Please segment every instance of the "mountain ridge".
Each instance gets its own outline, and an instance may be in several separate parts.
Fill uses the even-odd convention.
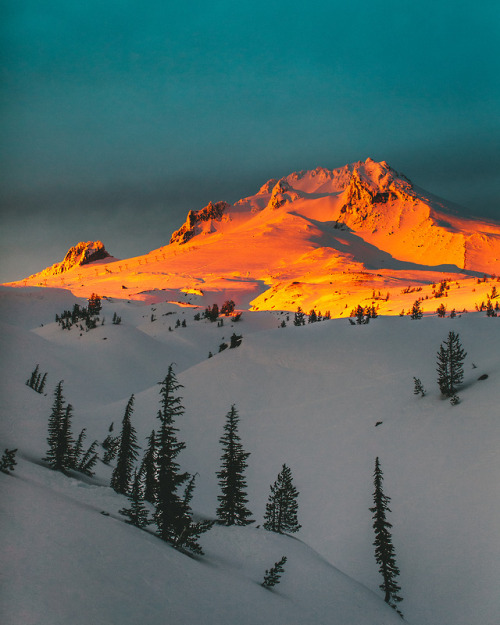
[[[11,285],[64,286],[79,295],[91,290],[118,298],[126,288],[128,297],[139,299],[165,295],[178,301],[191,294],[188,302],[195,305],[207,298],[231,296],[241,308],[293,310],[298,305],[332,310],[336,315],[352,304],[355,293],[362,299],[369,298],[369,292],[401,290],[403,286],[425,287],[444,279],[465,280],[495,273],[500,264],[500,224],[460,216],[445,202],[414,186],[408,178],[385,163],[369,159],[331,170],[322,167],[292,173],[278,180],[270,178],[255,195],[243,198],[231,205],[224,201],[212,202],[198,211],[189,211],[186,220],[171,236],[169,244],[144,255],[122,261],[111,259],[92,269],[79,264],[69,268],[63,278],[46,270]]]

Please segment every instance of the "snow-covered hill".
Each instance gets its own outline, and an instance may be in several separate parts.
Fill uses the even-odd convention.
[[[307,311],[314,307],[338,317],[359,304],[366,305],[374,301],[384,314],[397,314],[411,303],[404,294],[421,288],[421,297],[433,298],[436,284],[444,279],[456,286],[447,293],[449,308],[472,310],[476,301],[473,291],[478,278],[498,272],[500,265],[500,224],[457,217],[452,206],[413,186],[409,180],[384,163],[368,159],[333,170],[319,169],[295,173],[279,180],[269,180],[256,195],[240,200],[233,205],[220,201],[188,214],[186,221],[170,238],[170,244],[139,257],[121,260],[107,258],[85,264],[64,262],[20,281],[16,285],[66,288],[78,296],[89,297],[92,291],[104,296],[150,301],[163,300],[205,305],[231,297],[240,308],[258,310],[295,310],[299,305]],[[76,247],[89,249],[89,242]]]
[[[18,465],[12,477],[1,474],[3,591],[1,623],[156,623],[161,618],[183,624],[294,623],[351,625],[400,622],[398,615],[382,601],[371,526],[374,457],[381,460],[386,494],[392,498],[390,514],[406,619],[416,625],[493,625],[498,623],[500,558],[498,535],[500,512],[498,388],[500,376],[500,319],[473,312],[452,318],[379,317],[366,325],[353,326],[341,318],[295,328],[292,313],[246,312],[237,324],[226,318],[223,325],[193,318],[197,309],[168,303],[160,292],[154,304],[114,298],[102,301],[105,323],[90,331],[62,330],[53,317],[78,301],[66,289],[0,288],[1,354],[1,449],[18,447]],[[55,385],[63,378],[65,398],[75,406],[74,431],[86,426],[89,440],[103,440],[112,421],[118,427],[131,392],[137,396],[132,420],[142,446],[157,421],[159,382],[174,361],[186,410],[177,425],[187,446],[179,458],[183,469],[199,474],[193,505],[196,513],[213,518],[217,504],[220,439],[226,414],[233,403],[239,411],[242,443],[250,454],[247,474],[249,504],[257,523],[247,528],[216,528],[201,538],[206,555],[196,560],[177,552],[151,534],[125,525],[117,511],[127,502],[108,487],[111,468],[99,462],[95,479],[57,474],[39,463],[46,450],[47,423]],[[284,461],[291,469],[299,492],[300,533],[294,537],[278,536],[255,526],[261,524],[269,491]],[[436,381],[436,352],[450,330],[458,332],[467,355],[459,405],[442,399]],[[281,583],[272,593],[259,587],[264,572],[284,554],[289,558]],[[48,375],[46,395],[36,393],[24,383],[37,363]],[[242,346],[218,353],[218,347],[235,332],[243,336]],[[425,397],[413,395],[413,376],[420,378],[428,391]],[[491,280],[476,287],[489,292],[497,282]],[[114,311],[123,318],[120,325],[110,324]]]

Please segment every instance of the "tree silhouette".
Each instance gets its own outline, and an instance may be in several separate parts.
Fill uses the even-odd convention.
[[[374,507],[369,509],[373,514],[373,526],[375,534],[375,540],[373,544],[375,547],[375,559],[379,566],[379,571],[383,578],[383,582],[379,587],[385,593],[384,600],[402,616],[401,611],[397,608],[397,604],[403,600],[398,594],[401,589],[397,583],[396,579],[400,572],[396,564],[394,550],[390,530],[393,526],[387,521],[386,513],[391,511],[388,505],[390,498],[384,494],[382,486],[383,476],[378,457],[375,462],[374,480],[375,490],[373,494]]]

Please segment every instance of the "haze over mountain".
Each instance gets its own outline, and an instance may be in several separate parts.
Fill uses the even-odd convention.
[[[211,202],[203,209],[190,211],[184,224],[169,237],[170,243],[143,256],[121,260],[108,256],[101,243],[80,243],[69,251],[64,261],[14,284],[64,287],[77,295],[88,297],[94,291],[102,295],[144,300],[157,299],[161,290],[163,299],[195,304],[222,298],[232,298],[238,307],[259,310],[294,310],[299,305],[308,310],[315,307],[337,316],[360,300],[377,299],[380,312],[397,314],[407,298],[400,298],[402,290],[423,289],[423,297],[431,295],[435,284],[443,279],[452,280],[458,286],[472,287],[477,277],[497,272],[500,265],[500,224],[457,216],[452,205],[413,185],[406,176],[397,172],[386,163],[368,159],[333,170],[321,168],[293,173],[279,180],[271,179],[262,186],[258,193],[230,205],[224,201]],[[455,290],[452,297],[455,306],[471,306],[471,300]],[[99,256],[91,256],[95,246],[105,251]]]

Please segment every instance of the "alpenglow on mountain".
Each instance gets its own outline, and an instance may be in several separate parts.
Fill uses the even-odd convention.
[[[242,199],[231,205],[223,201],[211,202],[203,209],[190,211],[184,224],[171,235],[169,244],[142,256],[123,260],[101,258],[97,264],[90,258],[86,264],[77,263],[62,272],[60,263],[17,283],[21,285],[60,286],[86,298],[94,290],[104,296],[125,297],[129,299],[180,301],[192,304],[203,304],[230,298],[241,308],[294,310],[298,307],[328,310],[336,316],[358,301],[376,298],[383,313],[399,314],[401,291],[429,287],[445,279],[470,286],[479,276],[496,273],[500,265],[500,224],[462,217],[455,213],[452,205],[413,185],[409,179],[383,162],[368,160],[332,170],[322,168],[294,173],[280,179],[268,180],[255,195]],[[459,298],[457,304],[471,304]]]

